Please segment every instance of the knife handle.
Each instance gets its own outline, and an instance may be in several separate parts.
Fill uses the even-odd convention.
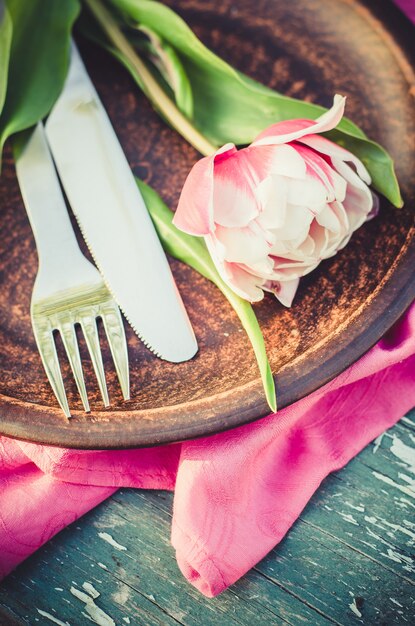
[[[48,145],[42,123],[38,123],[27,143],[22,153],[16,161],[16,172],[24,202],[35,239],[39,258],[39,264],[55,264],[63,267],[75,253],[79,254],[79,247],[70,220],[58,178]]]

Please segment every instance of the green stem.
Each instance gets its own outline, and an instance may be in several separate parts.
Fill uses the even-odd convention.
[[[123,33],[111,14],[105,7],[100,0],[84,0],[113,45],[122,53],[134,69],[141,80],[148,97],[165,118],[187,141],[203,155],[210,155],[216,151],[217,147],[210,143],[181,112],[160,86]]]

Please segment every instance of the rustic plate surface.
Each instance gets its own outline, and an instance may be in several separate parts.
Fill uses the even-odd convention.
[[[270,295],[255,308],[261,324],[277,384],[279,407],[289,405],[327,382],[367,351],[401,315],[415,296],[413,273],[415,259],[414,206],[415,155],[414,57],[409,56],[415,31],[391,4],[350,0],[298,0],[218,1],[176,0],[172,3],[206,44],[238,68],[282,92],[329,106],[336,91],[348,96],[347,114],[371,136],[386,146],[394,157],[406,204],[403,210],[394,210],[383,200],[380,216],[363,227],[344,250],[303,280],[291,311],[283,308]],[[93,412],[84,414],[68,366],[63,368],[73,419],[65,421],[47,381],[33,339],[29,314],[30,298],[37,267],[35,246],[16,181],[10,151],[6,153],[0,188],[2,238],[0,242],[0,339],[1,345],[0,434],[33,441],[80,448],[110,448],[152,445],[210,434],[251,421],[268,413],[251,347],[235,314],[215,287],[192,270],[172,259],[172,268],[198,338],[200,353],[191,361],[177,366],[161,361],[146,350],[128,326],[132,401],[123,404],[106,343],[103,348],[112,406],[103,411],[92,368],[82,343],[87,384]],[[81,51],[135,173],[156,188],[171,207],[175,207],[182,184],[197,155],[176,133],[161,122],[123,69],[99,49],[81,42]]]

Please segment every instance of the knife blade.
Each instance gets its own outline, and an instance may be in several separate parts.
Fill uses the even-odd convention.
[[[128,321],[145,345],[161,358],[173,362],[182,362],[194,356],[198,348],[195,336],[165,255],[142,197],[123,151],[108,116],[88,75],[77,48],[73,42],[69,70],[65,85],[45,124],[47,138],[60,178],[71,207],[95,262],[112,294]]]

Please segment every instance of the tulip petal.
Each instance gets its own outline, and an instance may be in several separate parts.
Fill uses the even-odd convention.
[[[226,263],[227,268],[226,269],[229,277],[228,280],[230,286],[239,296],[251,302],[256,302],[261,301],[264,297],[264,292],[262,288],[262,281],[258,276],[252,275],[236,264],[230,264]]]
[[[263,233],[259,234],[251,228],[226,228],[218,225],[214,235],[224,248],[224,260],[229,262],[238,263],[246,265],[256,264],[267,258],[270,249],[270,245],[266,240]]]
[[[368,186],[354,170],[346,162],[337,159],[333,159],[333,166],[342,177],[346,180],[347,186],[347,194],[349,191],[351,186],[361,191],[362,196],[362,209],[365,211],[370,211],[373,203],[373,196]]]
[[[316,243],[316,252],[318,253],[320,260],[327,259],[334,255],[338,251],[340,242],[342,241],[343,237],[346,233],[335,233],[322,226],[321,227],[316,221],[312,230],[312,235]],[[351,233],[349,235],[350,238]]]
[[[205,237],[206,245],[219,274],[225,283],[238,295],[242,298],[252,302],[256,302],[263,299],[264,293],[261,287],[263,280],[259,277],[251,274],[242,268],[238,264],[226,262],[222,255],[221,245],[213,236],[209,235]]]
[[[247,226],[259,213],[260,208],[255,195],[256,177],[252,176],[248,160],[244,154],[244,150],[239,150],[226,159],[220,160],[214,167],[213,211],[214,215],[214,222],[228,228],[237,228]]]
[[[288,201],[289,203],[303,208],[304,213],[307,208],[316,213],[323,208],[328,200],[329,194],[327,189],[319,178],[309,176],[303,181],[293,180],[289,180],[288,193]]]
[[[249,147],[243,151],[250,155],[251,164],[259,174],[261,180],[268,174],[283,176],[291,178],[304,178],[306,174],[306,165],[300,153],[292,145],[282,144],[277,146],[259,146]]]
[[[306,174],[306,165],[300,154],[293,147],[286,145],[276,146],[265,146],[257,148],[246,148],[232,154],[229,158],[217,160],[214,167],[214,194],[213,198],[214,216],[214,222],[226,227],[241,227],[245,226],[258,215],[265,200],[263,183],[271,176],[287,176],[291,178],[304,178]]]
[[[283,242],[286,247],[286,249],[291,250],[294,248],[306,238],[310,227],[310,225],[314,218],[314,214],[306,209],[302,206],[291,204],[289,204],[287,208],[286,217],[284,224],[281,228],[273,230],[275,241],[272,248],[272,253],[274,253],[275,247],[278,243],[276,242]]]
[[[236,152],[236,147],[232,144],[226,144],[213,155],[208,157],[204,157],[194,165],[186,180],[181,193],[177,209],[174,216],[173,221],[175,226],[186,233],[198,236],[206,235],[214,230],[213,207],[213,200],[214,180],[213,182],[215,160],[219,157],[223,159]]]
[[[330,204],[331,209],[335,213],[340,224],[341,230],[345,233],[351,231],[351,228],[348,216],[344,206],[342,202],[335,201]]]
[[[337,94],[334,98],[333,106],[321,116],[315,120],[299,119],[283,121],[270,126],[259,135],[251,145],[253,146],[268,145],[278,145],[287,143],[298,140],[305,136],[312,134],[326,132],[335,128],[343,116],[345,104],[345,98]]]
[[[273,273],[273,280],[287,281],[296,279],[306,275],[316,268],[322,259],[306,258],[300,261],[294,261],[291,263],[284,259],[280,262],[277,258],[275,262]]]
[[[297,178],[304,178],[306,173],[306,168],[305,164],[295,148],[289,145],[283,144],[277,146],[273,145],[255,146],[251,145],[237,152],[246,161],[246,171],[253,181],[257,180],[257,185],[263,180],[270,175],[279,175]]]
[[[291,306],[293,299],[298,288],[299,282],[299,278],[291,280],[285,281],[266,281],[262,288],[266,291],[273,293],[276,297],[282,304],[288,308]]]
[[[347,190],[345,199],[342,203],[347,213],[350,224],[351,233],[358,228],[367,220],[369,215],[373,208],[374,204],[373,195],[370,190],[357,174],[346,162],[335,159],[333,159],[333,167],[343,176],[347,183]]]
[[[324,208],[316,217],[318,224],[334,233],[339,233],[341,229],[341,225],[337,216],[328,203]]]
[[[309,234],[313,239],[315,243],[315,257],[321,260],[325,258],[325,254],[329,241],[328,233],[326,229],[318,224],[315,220],[311,225]]]
[[[296,143],[296,148],[306,164],[307,168],[307,174],[317,177],[326,187],[330,194],[327,199],[328,202],[334,201],[335,199],[341,202],[344,199],[346,191],[346,182],[343,177],[338,174],[336,170],[331,167],[318,153],[308,147],[300,143]]]
[[[256,190],[256,195],[261,205],[261,211],[257,219],[257,221],[263,229],[269,229],[282,228],[286,217],[288,188],[286,179],[282,176],[270,176],[260,183]]]
[[[308,234],[307,236],[303,242],[298,248],[298,254],[306,258],[312,257],[314,254],[315,248],[315,244],[313,239]]]
[[[328,156],[333,159],[340,160],[346,162],[351,162],[356,168],[358,174],[363,181],[369,185],[371,182],[371,178],[366,168],[360,159],[359,159],[352,153],[324,137],[317,135],[311,134],[300,139],[301,143],[305,144],[320,153]]]

